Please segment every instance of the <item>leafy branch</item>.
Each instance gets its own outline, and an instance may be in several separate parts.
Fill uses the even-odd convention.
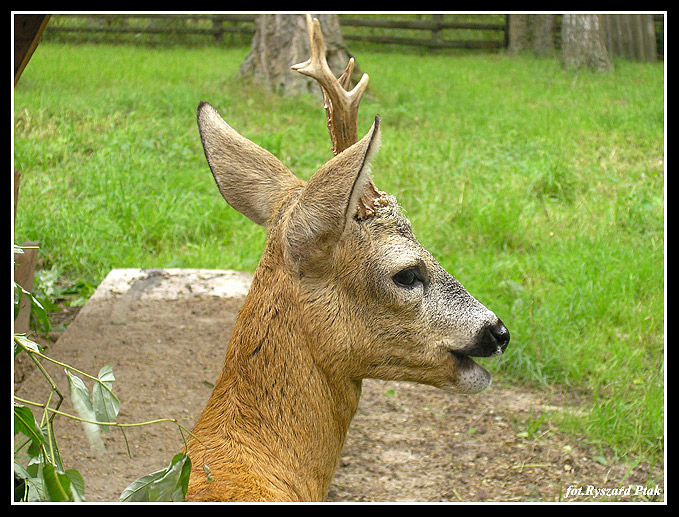
[[[131,455],[128,441],[123,429],[167,422],[176,424],[186,445],[186,435],[194,435],[174,418],[164,418],[138,423],[120,423],[115,421],[118,414],[120,401],[111,388],[115,380],[111,366],[104,366],[95,377],[45,355],[39,345],[20,334],[14,334],[14,356],[25,351],[37,366],[51,387],[46,403],[37,402],[14,396],[14,435],[21,434],[26,438],[15,450],[14,472],[15,480],[15,501],[84,501],[84,480],[76,469],[64,469],[53,431],[53,419],[58,415],[76,420],[84,424],[89,439],[94,445],[101,444],[99,430],[106,432],[111,426],[120,429],[125,440],[127,451]],[[175,456],[168,467],[138,479],[125,489],[119,501],[182,501],[185,495],[191,469],[191,461],[186,454],[180,453]],[[40,358],[64,368],[68,379],[70,397],[78,415],[69,414],[59,409],[65,397],[41,363]],[[24,449],[28,457],[27,466],[19,465],[16,454]],[[86,385],[79,376],[95,381],[92,398]],[[42,409],[42,416],[39,424],[29,406]],[[50,407],[56,395],[56,407]]]

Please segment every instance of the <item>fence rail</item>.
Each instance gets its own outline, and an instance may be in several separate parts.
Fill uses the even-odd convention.
[[[478,15],[474,21],[464,21],[464,15],[451,20],[451,15],[431,14],[425,19],[410,19],[402,15],[396,15],[392,18],[364,18],[347,15],[338,15],[345,40],[384,44],[426,47],[432,49],[459,48],[493,50],[507,47],[508,15]],[[196,36],[212,37],[219,42],[226,35],[230,34],[248,37],[255,32],[254,24],[256,15],[238,14],[209,15],[203,14],[140,14],[84,15],[54,15],[46,29],[47,34],[67,33],[88,34],[114,34]],[[663,50],[663,15],[655,15],[658,51],[661,58]],[[479,22],[479,17],[485,17],[493,23]],[[561,21],[557,19],[556,29],[558,33]]]
[[[254,34],[255,15],[220,15],[122,14],[105,16],[99,15],[55,15],[45,31],[49,33],[167,34],[180,35],[207,35],[219,40],[226,34],[232,33],[245,34]],[[340,15],[340,23],[342,27],[350,27],[376,29],[397,29],[429,33],[429,37],[406,37],[390,34],[366,34],[356,30],[344,31],[343,36],[346,40],[363,41],[372,43],[417,46],[423,46],[431,48],[467,48],[490,49],[503,48],[505,44],[506,23],[485,23],[445,21],[442,15],[429,15],[431,19],[420,20],[359,18]],[[483,31],[495,31],[497,35],[494,40],[451,38],[450,30]]]
[[[396,44],[414,46],[423,46],[431,48],[461,48],[496,49],[505,47],[506,21],[506,15],[504,23],[485,23],[471,22],[445,21],[442,15],[433,15],[431,20],[366,19],[340,17],[340,23],[342,27],[348,26],[393,29],[405,29],[431,32],[431,38],[423,38],[401,37],[390,35],[381,36],[361,34],[352,34],[348,33],[343,35],[344,39],[384,44]],[[441,30],[450,29],[488,31],[499,31],[501,38],[488,40],[484,39],[463,40],[459,39],[448,39],[443,36]]]

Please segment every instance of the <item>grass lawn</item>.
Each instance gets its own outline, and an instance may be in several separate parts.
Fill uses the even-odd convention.
[[[617,61],[611,73],[565,72],[557,60],[474,53],[419,55],[372,51],[356,53],[359,66],[371,76],[371,88],[361,107],[359,134],[366,133],[376,112],[383,118],[382,147],[373,165],[375,184],[399,199],[423,245],[480,300],[499,315],[511,331],[512,342],[505,356],[491,365],[504,380],[554,388],[585,401],[589,410],[579,416],[547,415],[548,420],[621,458],[661,462],[664,454],[664,212],[664,63],[646,64]],[[41,268],[57,273],[63,281],[99,283],[113,267],[163,267],[255,269],[265,240],[264,231],[226,205],[217,190],[205,160],[194,116],[199,101],[210,101],[236,130],[277,155],[292,171],[306,179],[331,156],[323,108],[315,98],[282,98],[240,85],[233,77],[249,49],[67,45],[43,42],[34,55],[14,92],[14,167],[23,173],[14,242],[39,241]]]

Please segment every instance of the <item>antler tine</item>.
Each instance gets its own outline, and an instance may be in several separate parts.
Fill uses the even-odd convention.
[[[339,84],[344,90],[348,90],[350,83],[351,76],[353,72],[354,66],[354,59],[355,58],[351,57],[344,71],[338,79]],[[367,82],[366,85],[367,87]]]
[[[333,153],[336,155],[358,141],[357,135],[358,109],[362,95],[367,87],[369,80],[368,74],[364,74],[358,84],[351,90],[347,91],[354,66],[354,59],[350,58],[348,65],[339,79],[334,76],[326,60],[326,49],[319,21],[307,14],[306,18],[311,50],[311,57],[304,62],[292,66],[291,68],[316,80],[323,93],[326,112]]]

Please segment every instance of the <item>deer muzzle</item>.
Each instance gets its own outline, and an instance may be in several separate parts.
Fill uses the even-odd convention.
[[[451,349],[447,351],[453,364],[455,382],[445,388],[457,392],[472,394],[481,392],[491,385],[491,374],[471,358],[476,357],[489,357],[503,354],[509,343],[510,335],[508,330],[499,318],[495,318],[494,322],[485,324],[478,332],[474,340],[468,346],[458,349]]]

